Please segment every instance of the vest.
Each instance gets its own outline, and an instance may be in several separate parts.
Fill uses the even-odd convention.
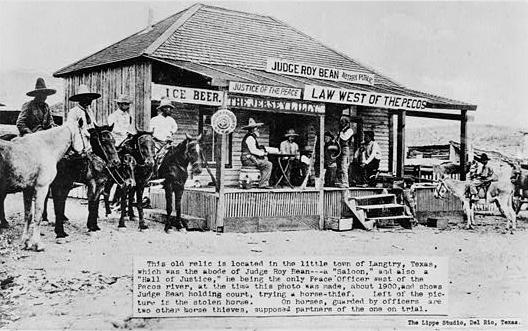
[[[242,147],[241,160],[248,157],[248,156],[253,155],[250,151],[248,146],[247,143],[247,138],[251,136],[255,139],[256,143],[256,147],[259,149],[264,149],[258,144],[257,137],[252,133],[247,133],[244,137],[242,141]],[[254,156],[258,158],[258,156],[254,155]]]

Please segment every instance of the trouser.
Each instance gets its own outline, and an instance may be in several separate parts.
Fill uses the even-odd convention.
[[[371,177],[375,175],[379,168],[380,159],[373,159],[370,163],[366,164],[363,168],[363,179],[364,183],[369,183],[372,179]]]
[[[272,171],[272,163],[265,158],[258,158],[252,155],[246,155],[242,157],[242,165],[247,166],[255,166],[260,172],[261,177],[260,178],[259,187],[265,187],[269,186],[269,181]]]
[[[348,187],[349,185],[348,171],[349,165],[349,160],[350,148],[346,147],[343,147],[341,151],[341,155],[339,157],[337,161],[337,180],[336,185],[339,186],[344,187]]]
[[[474,179],[470,181],[470,186],[469,184],[470,192],[473,196],[474,195],[478,196],[478,191],[480,187],[483,187],[486,191],[487,187],[485,186],[489,185],[490,182],[486,180]]]
[[[337,165],[335,164],[333,164],[326,167],[325,178],[325,186],[331,187],[335,186],[336,174],[337,169]]]

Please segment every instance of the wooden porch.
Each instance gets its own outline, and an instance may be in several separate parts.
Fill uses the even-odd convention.
[[[225,210],[222,224],[217,222],[217,203],[219,195],[211,188],[187,188],[182,199],[182,214],[203,220],[206,229],[215,230],[220,228],[225,232],[254,232],[325,229],[330,218],[340,218],[345,211],[343,196],[356,197],[366,196],[383,193],[383,188],[325,188],[321,190],[313,188],[309,188],[302,190],[297,188],[261,189],[243,189],[226,187],[224,193]],[[165,210],[165,198],[163,189],[152,188],[150,194],[152,208]]]

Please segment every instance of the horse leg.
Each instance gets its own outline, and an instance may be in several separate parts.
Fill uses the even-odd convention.
[[[93,180],[90,180],[88,184],[88,190],[87,194],[88,200],[88,215],[87,226],[89,231],[92,232],[100,230],[97,224],[98,198],[96,204],[96,185]]]
[[[467,221],[466,225],[466,229],[470,229],[472,228],[471,223],[472,225],[472,208],[471,203],[468,198],[463,202],[464,210],[466,215]]]
[[[42,215],[42,222],[49,223],[47,210],[47,206],[49,198],[50,193],[49,191],[45,198],[44,203]]]
[[[4,204],[5,199],[7,194],[5,192],[1,192],[0,195],[0,229],[3,228],[8,228],[9,226],[9,225],[5,217]]]
[[[165,226],[164,230],[168,233],[171,229],[171,224],[172,204],[172,197],[173,193],[172,186],[166,178],[165,183],[165,189],[166,209],[166,213]]]
[[[129,193],[127,188],[125,187],[124,186],[121,192],[120,201],[121,206],[119,223],[118,228],[124,228],[126,227],[125,222],[126,214],[126,210],[127,196]]]
[[[42,213],[45,199],[48,194],[49,189],[49,185],[45,185],[36,189],[35,198],[35,205],[33,219],[34,217],[34,226],[32,234],[30,238],[28,247],[26,248],[33,249],[36,251],[43,251],[44,247],[41,241],[40,234],[40,225],[42,218]]]
[[[139,184],[139,186],[136,182],[136,190],[135,188],[136,193],[136,197],[138,213],[139,221],[139,229],[142,230],[148,229],[148,225],[146,224],[144,220],[143,205],[142,201],[144,189],[144,185],[143,184]]]
[[[32,226],[32,214],[31,212],[34,193],[34,189],[27,189],[23,191],[24,213],[25,224],[24,226],[22,238],[22,244],[24,249],[28,248],[28,245],[30,237],[30,230]]]
[[[66,218],[64,214],[66,199],[69,192],[69,185],[63,186],[62,187],[58,185],[52,184],[51,191],[53,196],[53,200],[55,213],[55,230],[56,238],[64,238],[69,235],[64,231],[64,222]]]
[[[105,183],[103,193],[105,208],[105,216],[108,217],[112,212],[110,206],[110,201],[109,201],[111,190],[113,186],[113,182],[109,181]]]
[[[184,190],[183,186],[180,190],[178,187],[175,191],[175,199],[176,219],[176,224],[178,228],[178,230],[184,232],[186,231],[186,227],[183,223],[181,216],[181,201],[183,194]]]
[[[134,197],[135,187],[129,186],[128,187],[128,213],[129,219],[132,221],[136,221],[133,207],[134,203]]]

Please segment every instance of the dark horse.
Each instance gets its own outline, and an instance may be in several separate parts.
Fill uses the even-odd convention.
[[[510,162],[506,161],[513,167],[511,178],[511,182],[514,184],[515,188],[513,200],[513,204],[516,215],[518,214],[523,204],[528,202],[528,171],[525,167],[525,165],[521,165],[516,162]]]
[[[90,143],[92,150],[83,158],[62,158],[57,165],[57,175],[51,186],[51,191],[53,198],[55,213],[55,231],[57,238],[62,238],[67,236],[64,230],[63,223],[67,219],[64,214],[66,200],[69,192],[73,186],[73,182],[80,182],[86,184],[88,189],[87,195],[88,201],[88,209],[89,213],[87,223],[88,231],[95,231],[100,230],[97,224],[98,216],[99,198],[106,182],[120,176],[112,169],[120,165],[120,161],[115,146],[115,141],[111,132],[113,130],[113,126],[99,126],[89,129],[90,137]]]
[[[124,160],[128,157],[132,157],[135,162],[133,169],[134,180],[135,182],[134,188],[127,186],[122,187],[121,198],[121,214],[118,227],[122,228],[125,227],[125,217],[127,201],[128,199],[128,215],[131,220],[135,219],[133,208],[134,193],[135,193],[139,219],[139,228],[143,230],[148,228],[144,221],[142,199],[144,190],[153,174],[155,162],[155,147],[152,132],[138,131],[135,135],[131,135],[124,140],[118,148],[119,155],[123,163],[127,163]],[[111,213],[109,202],[109,194],[114,182],[107,182],[105,186],[104,193],[106,211],[107,215]]]
[[[171,222],[172,206],[172,202],[173,194],[175,197],[176,221],[176,227],[185,231],[186,228],[182,221],[181,214],[181,200],[184,190],[185,183],[188,177],[187,168],[190,163],[192,174],[200,174],[202,165],[201,152],[199,142],[202,136],[192,137],[186,134],[186,139],[177,145],[171,145],[161,163],[159,170],[159,178],[165,178],[164,185],[166,204],[166,211],[165,232],[169,232],[172,226]]]

